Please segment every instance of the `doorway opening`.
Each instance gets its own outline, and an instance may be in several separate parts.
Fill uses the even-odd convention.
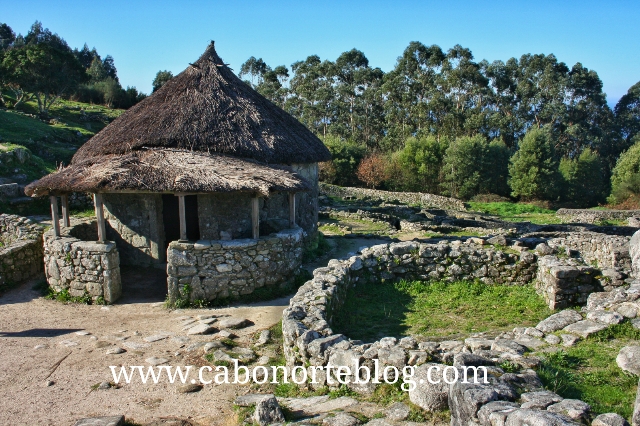
[[[163,208],[163,221],[165,240],[165,252],[171,241],[175,241],[180,239],[179,197],[171,194],[162,194]],[[187,195],[185,198],[185,212],[187,239],[191,241],[195,241],[200,239],[197,195]]]

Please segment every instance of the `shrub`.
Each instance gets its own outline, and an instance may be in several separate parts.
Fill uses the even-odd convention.
[[[393,154],[389,174],[389,185],[393,190],[440,193],[439,182],[444,154],[449,144],[447,139],[431,136],[422,138],[411,138],[407,139],[403,148]]]
[[[637,136],[633,139],[634,143],[628,150],[621,154],[612,172],[611,183],[611,195],[608,200],[612,204],[620,203],[633,196],[640,194],[640,136]]]
[[[364,183],[372,189],[377,187],[387,179],[387,161],[383,155],[379,154],[372,154],[361,161],[356,172],[357,177]]]
[[[565,190],[563,193],[565,199],[574,203],[579,207],[587,207],[594,206],[604,201],[605,194],[607,190],[602,161],[598,155],[589,149],[585,149],[577,159],[569,159],[563,158],[560,163],[559,169],[564,179]]]
[[[545,129],[534,128],[529,130],[521,142],[518,150],[511,159],[509,166],[509,182],[512,192],[512,196],[527,200],[538,199],[547,200],[554,199],[558,193],[558,183],[561,179],[558,169],[558,162],[556,158],[549,131]]]
[[[489,193],[506,194],[507,169],[509,154],[508,149],[502,142],[496,141],[489,144],[480,134],[472,137],[459,137],[447,148],[444,159],[444,181],[443,186],[446,194],[463,199],[469,199],[480,193]]]
[[[356,171],[365,154],[365,147],[350,141],[345,141],[333,136],[329,136],[323,141],[331,153],[333,158],[329,162],[321,163],[320,168],[320,180],[327,183],[343,186],[353,186],[358,183],[356,175]]]

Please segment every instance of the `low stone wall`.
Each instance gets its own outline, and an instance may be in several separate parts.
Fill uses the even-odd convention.
[[[35,278],[42,274],[42,257],[43,253],[42,242],[43,229],[27,218],[15,215],[0,214],[0,288],[16,285],[29,279]]]
[[[636,217],[640,216],[640,210],[600,210],[578,209],[558,209],[555,215],[567,221],[593,224],[600,221],[607,220],[626,220],[631,217]]]
[[[575,259],[559,259],[554,256],[549,255],[541,257],[538,261],[538,268],[536,276],[536,291],[543,296],[550,309],[554,310],[567,308],[567,307],[586,304],[588,298],[591,293],[597,291],[602,291],[602,287],[596,277],[600,276],[600,271],[592,267],[580,264]]]
[[[451,243],[421,244],[414,241],[387,245],[379,245],[363,250],[362,254],[345,260],[331,260],[327,268],[319,268],[314,271],[314,278],[303,285],[291,300],[290,305],[283,314],[284,353],[289,365],[323,365],[329,360],[325,350],[333,344],[347,339],[343,336],[333,333],[330,324],[333,314],[341,309],[348,289],[375,276],[383,281],[380,285],[385,285],[383,280],[408,279],[479,279],[487,283],[525,284],[532,280],[536,271],[536,256],[530,252],[523,252],[518,255],[471,244]]]
[[[203,300],[209,301],[221,298],[237,298],[251,293],[262,286],[273,286],[288,283],[300,267],[302,258],[304,231],[298,228],[279,232],[259,239],[221,240],[203,240],[187,243],[176,241],[170,243],[167,253],[168,263],[168,292],[170,301],[174,302],[178,299],[185,299],[190,301]]]
[[[629,237],[608,235],[594,232],[582,232],[578,233],[569,233],[561,237],[549,239],[546,243],[554,249],[563,248],[577,251],[586,262],[603,269],[608,268],[616,268],[630,275],[631,267],[631,259],[629,253]]]
[[[401,192],[393,192],[360,188],[344,187],[323,183],[319,183],[320,191],[328,195],[334,196],[342,198],[348,197],[361,198],[367,197],[375,199],[379,199],[387,202],[396,201],[411,205],[419,205],[426,208],[431,207],[446,209],[465,211],[466,209],[462,201],[452,198],[425,193]]]
[[[101,243],[90,241],[83,241],[71,235],[73,228],[62,228],[61,237],[55,237],[50,229],[44,235],[44,255],[45,273],[49,286],[56,292],[67,290],[71,296],[78,297],[88,294],[96,302],[112,303],[119,298],[122,292],[119,253],[114,242]]]
[[[639,293],[630,287],[627,293],[616,289],[610,292],[592,293],[587,304],[587,320],[576,310],[564,310],[542,321],[535,327],[515,327],[512,332],[502,332],[496,338],[477,333],[465,339],[436,342],[419,342],[413,337],[385,337],[373,343],[364,343],[333,332],[330,319],[342,308],[348,289],[372,278],[446,278],[451,279],[480,277],[485,280],[491,276],[489,265],[497,269],[493,274],[510,282],[531,281],[531,273],[536,267],[536,255],[524,250],[519,257],[481,246],[454,244],[423,244],[410,242],[387,245],[374,246],[347,260],[330,260],[328,267],[315,270],[313,279],[302,286],[283,313],[284,352],[288,367],[307,366],[308,374],[314,376],[314,387],[337,386],[342,382],[358,393],[370,394],[375,390],[376,382],[386,378],[387,367],[399,372],[415,367],[412,379],[416,387],[408,390],[410,401],[429,412],[450,409],[452,426],[541,424],[568,425],[590,424],[590,406],[580,400],[566,399],[546,389],[533,369],[540,365],[540,359],[526,354],[545,346],[575,341],[623,320],[621,315],[601,310],[628,293],[629,300]],[[572,272],[567,275],[550,273],[553,278],[567,279],[562,284],[579,282],[580,273],[585,277],[596,272],[595,268],[585,267],[572,260],[561,260],[546,255],[540,267]],[[448,369],[457,370],[453,377],[466,377],[467,368],[486,367],[487,375],[478,377],[479,382],[464,379],[447,382],[443,375]],[[508,373],[498,366],[505,361],[517,366],[517,373]],[[358,369],[365,366],[374,380],[362,380]],[[333,376],[318,367],[333,366]],[[348,369],[339,378],[335,372],[343,367]],[[561,338],[551,333],[559,330],[565,331]],[[431,368],[436,368],[432,383]]]

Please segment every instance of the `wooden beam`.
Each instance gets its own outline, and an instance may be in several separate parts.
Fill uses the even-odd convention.
[[[289,228],[294,228],[296,225],[296,219],[295,221],[296,215],[296,193],[294,192],[289,192]]]
[[[253,239],[259,239],[259,200],[260,200],[257,196],[252,199],[252,233]]]
[[[50,196],[51,211],[52,217],[52,223],[55,237],[59,237],[60,235],[60,229],[57,198],[56,196]]]
[[[63,219],[63,226],[66,227],[70,227],[69,208],[69,195],[65,194],[61,196],[62,213]]]
[[[185,195],[178,195],[179,203],[179,210],[180,232],[180,240],[187,241],[186,217],[185,204]]]
[[[103,205],[103,195],[99,193],[94,193],[94,204],[95,212],[97,220],[98,232],[98,242],[106,242],[106,231],[104,214]]]

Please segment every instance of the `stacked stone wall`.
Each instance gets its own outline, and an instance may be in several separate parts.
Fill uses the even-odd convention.
[[[70,235],[71,228],[63,228],[62,236],[58,237],[53,236],[53,231],[49,231],[44,234],[44,255],[45,273],[48,284],[56,292],[68,291],[71,296],[78,297],[88,295],[95,301],[103,301],[107,303],[112,303],[119,298],[122,292],[120,269],[120,262],[118,250],[113,242],[102,243],[90,241],[83,241]]]
[[[170,301],[174,302],[178,299],[185,299],[190,301],[232,298],[236,299],[251,293],[260,287],[288,284],[300,267],[302,259],[304,231],[298,228],[283,231],[258,239],[245,239],[224,241],[220,240],[203,240],[187,243],[175,241],[170,243],[167,253],[168,265],[168,291]]]
[[[593,224],[600,221],[613,220],[626,220],[632,217],[636,217],[640,216],[640,210],[600,210],[578,209],[563,209],[565,208],[557,210],[556,215],[564,220],[574,222]]]
[[[42,260],[43,256],[42,239],[42,229],[30,220],[21,216],[5,214],[0,214],[0,288],[13,286],[30,279],[38,277],[42,274]]]
[[[585,262],[590,263],[599,268],[616,268],[630,275],[631,267],[631,259],[629,253],[629,237],[608,235],[592,232],[581,232],[579,233],[569,233],[561,237],[549,239],[546,243],[551,247],[557,249],[561,248],[573,250],[580,253]]]
[[[342,261],[332,260],[326,268],[319,268],[314,271],[314,278],[303,285],[291,300],[290,305],[283,314],[284,352],[289,365],[303,365],[308,362],[312,365],[323,365],[327,361],[323,349],[346,338],[341,335],[334,334],[330,324],[333,314],[342,308],[348,289],[361,283],[385,285],[385,281],[402,279],[413,280],[467,280],[478,279],[489,284],[497,283],[523,285],[530,282],[536,274],[536,255],[527,251],[515,254],[473,244],[449,243],[425,244],[414,242],[407,242],[387,245],[379,245],[363,250],[362,254]]]
[[[555,256],[542,256],[538,261],[538,267],[535,284],[537,292],[543,296],[550,309],[561,309],[573,306],[586,304],[588,298],[591,293],[597,291],[603,291],[598,279],[600,271],[590,266],[583,265],[573,259],[560,259]]]
[[[419,205],[426,208],[431,207],[454,210],[465,211],[466,209],[463,202],[457,199],[424,193],[402,192],[393,192],[361,188],[343,187],[324,183],[320,183],[320,190],[325,194],[342,198],[348,197],[352,197],[361,199],[366,197],[391,202],[397,201],[405,204],[414,205]]]

